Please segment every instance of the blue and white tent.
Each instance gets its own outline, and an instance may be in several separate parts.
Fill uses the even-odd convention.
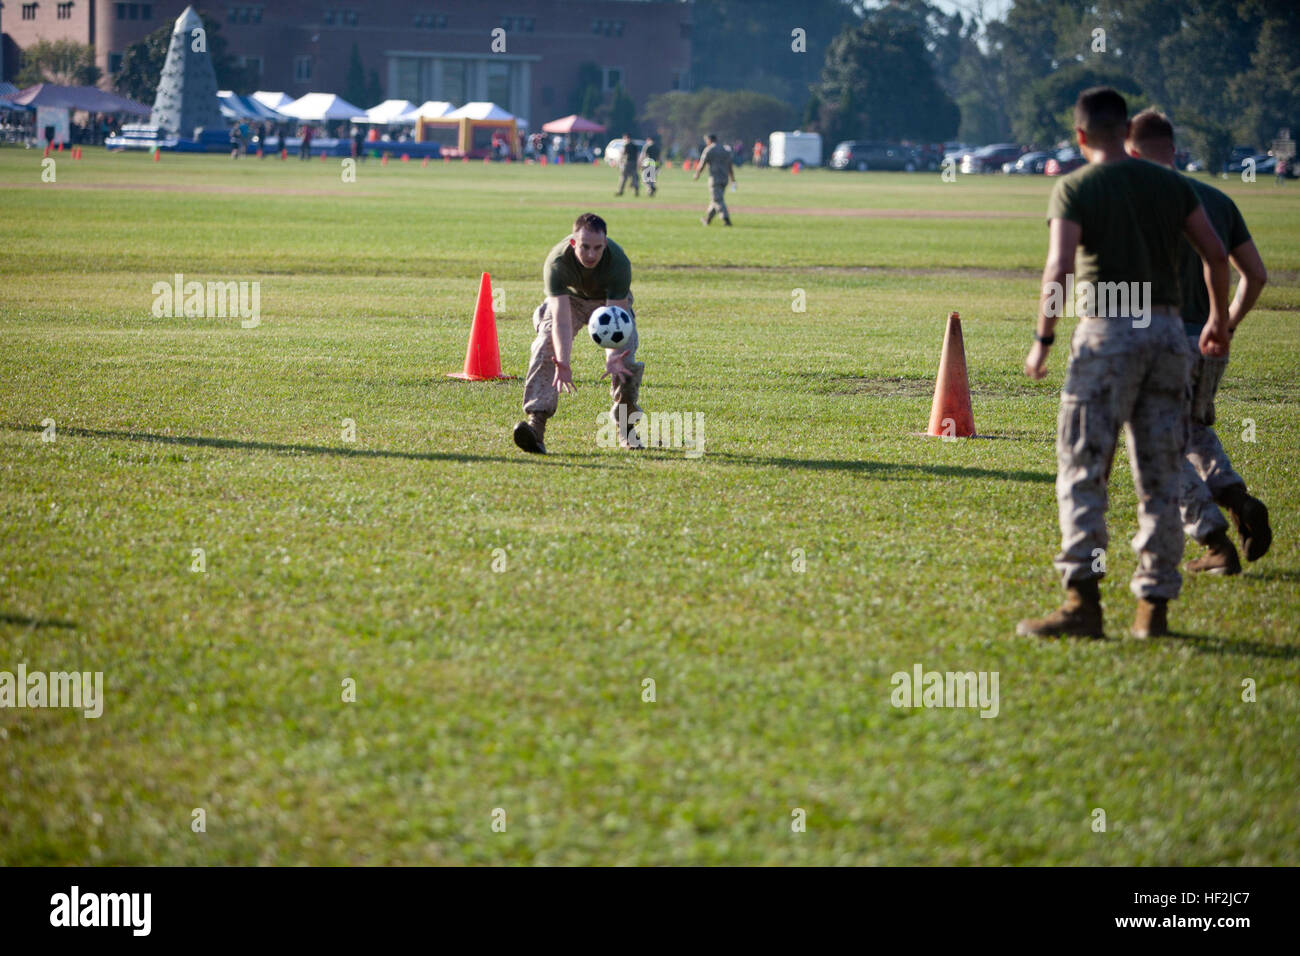
[[[251,96],[239,96],[230,91],[218,91],[218,98],[222,114],[226,119],[281,122],[285,119],[280,113]]]

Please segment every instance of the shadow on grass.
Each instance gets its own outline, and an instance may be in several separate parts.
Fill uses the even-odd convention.
[[[608,465],[572,461],[562,456],[529,455],[521,451],[518,456],[481,455],[449,452],[411,452],[394,450],[338,447],[292,444],[214,437],[167,435],[145,432],[83,428],[70,426],[59,426],[57,434],[78,437],[104,438],[183,446],[251,450],[361,458],[384,458],[422,461],[485,462],[547,464],[602,469]],[[41,432],[43,428],[32,425],[4,423],[0,426],[8,430]]]
[[[792,469],[846,471],[884,480],[907,480],[916,475],[926,475],[938,477],[984,478],[1046,484],[1054,484],[1057,476],[1053,473],[1021,470],[1005,471],[956,465],[900,463],[863,460],[769,457],[714,452],[706,454],[706,458],[713,461],[721,460],[734,464],[783,467]],[[904,473],[899,475],[890,472]]]
[[[1300,647],[1285,645],[1268,644],[1259,642],[1196,634],[1185,634],[1174,631],[1169,636],[1149,639],[1151,644],[1176,645],[1186,644],[1199,653],[1226,656],[1256,657],[1289,660],[1300,659]]]
[[[74,622],[55,619],[41,618],[35,618],[24,615],[0,612],[0,624],[11,624],[31,628],[50,628],[75,629],[78,625]]]
[[[1300,570],[1290,569],[1263,569],[1247,568],[1246,578],[1267,581],[1300,582]]]

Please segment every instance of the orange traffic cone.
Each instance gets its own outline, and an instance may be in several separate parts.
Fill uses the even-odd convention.
[[[482,276],[463,371],[459,373],[448,373],[448,377],[452,377],[470,381],[513,378],[501,373],[499,351],[492,300],[490,275],[485,272]]]
[[[539,157],[539,162],[542,167],[548,165],[548,157],[544,155]]]
[[[322,162],[326,162],[327,160],[327,156],[325,151],[322,151],[321,155],[320,156]]]
[[[469,156],[465,155],[461,157],[462,161],[462,163],[468,163],[469,161]]]
[[[975,437],[975,430],[962,332],[958,312],[951,312],[948,318],[927,435],[947,437]]]
[[[153,162],[157,163],[160,162],[160,152],[161,152],[159,147],[155,147],[153,154]]]
[[[385,166],[389,163],[389,158],[388,153],[385,152],[381,158],[381,166]]]
[[[282,147],[280,151],[280,160],[287,160],[287,148]]]
[[[50,145],[47,143],[44,149],[43,153],[44,157],[48,157],[50,153],[51,149]]]
[[[427,168],[429,164],[429,159],[427,155],[422,159],[421,168]]]

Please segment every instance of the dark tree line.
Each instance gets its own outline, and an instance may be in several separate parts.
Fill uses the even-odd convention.
[[[1300,128],[1300,4],[1292,0],[1015,0],[1001,19],[980,18],[978,0],[960,6],[971,12],[946,13],[925,0],[813,0],[795,5],[775,0],[695,0],[693,78],[696,86],[770,93],[798,111],[806,126],[832,137],[958,139],[977,142],[1008,140],[1045,146],[1070,136],[1070,107],[1079,90],[1100,82],[1114,85],[1129,96],[1135,109],[1153,104],[1171,114],[1186,144],[1209,160],[1235,142],[1263,147],[1284,127]],[[804,30],[803,52],[791,47],[794,29]]]

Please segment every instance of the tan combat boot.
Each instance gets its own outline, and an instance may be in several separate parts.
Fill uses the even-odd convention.
[[[1153,599],[1139,599],[1136,616],[1131,631],[1134,637],[1143,638],[1165,636],[1169,634],[1167,619],[1167,600]]]
[[[1059,609],[1043,618],[1022,620],[1017,627],[1017,634],[1024,636],[1053,637],[1058,636],[1078,636],[1096,638],[1104,638],[1102,611],[1097,579],[1073,581],[1068,587],[1065,601]]]
[[[1187,572],[1221,575],[1236,575],[1241,573],[1242,568],[1236,549],[1227,535],[1226,531],[1220,530],[1210,535],[1203,543],[1207,549],[1202,556],[1186,564]]]

